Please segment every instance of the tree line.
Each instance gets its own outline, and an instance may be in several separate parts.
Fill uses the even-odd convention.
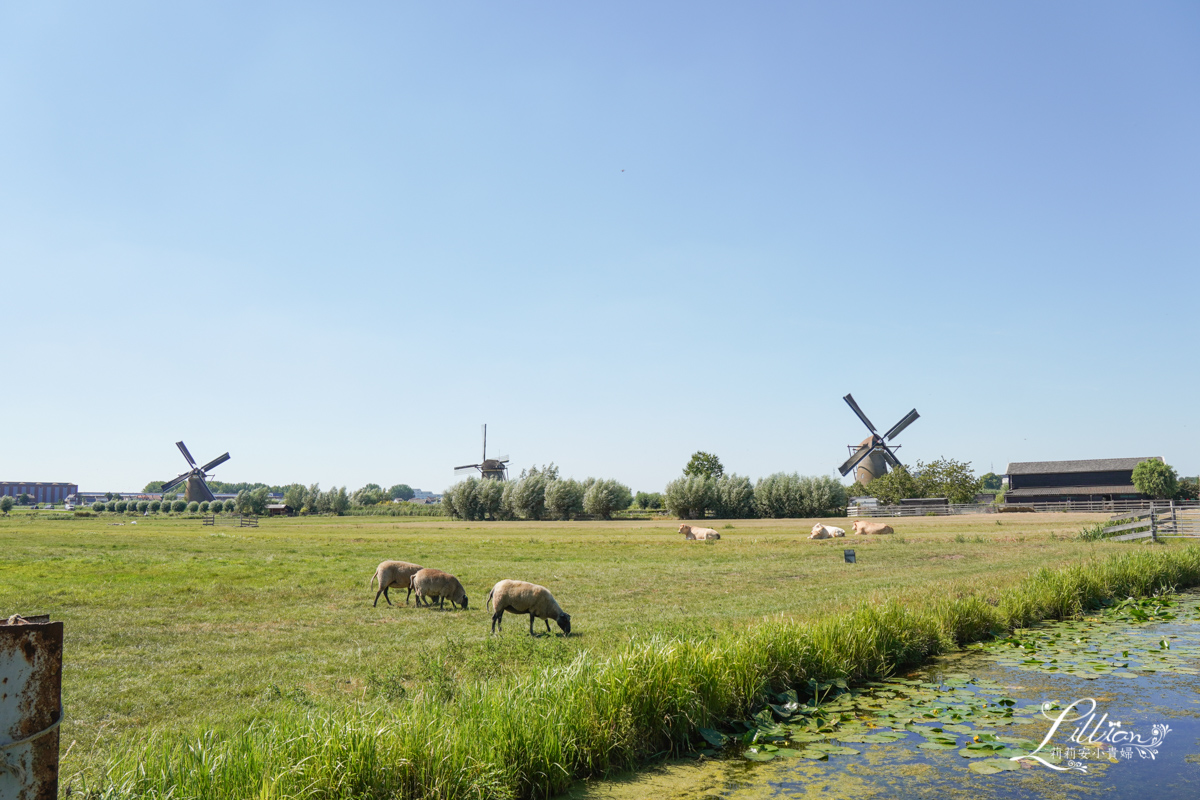
[[[471,477],[452,486],[443,493],[442,508],[450,516],[468,520],[541,520],[545,519],[568,520],[586,514],[603,519],[610,519],[613,513],[628,508],[634,500],[629,487],[614,480],[589,478],[583,481],[561,478],[558,468],[552,463],[539,469],[535,466],[522,471],[517,479],[508,481]]]

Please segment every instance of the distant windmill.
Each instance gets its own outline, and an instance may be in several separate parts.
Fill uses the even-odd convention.
[[[205,480],[211,470],[230,459],[230,454],[227,452],[201,467],[197,466],[193,458],[183,442],[179,441],[175,443],[192,469],[163,484],[162,489],[164,493],[186,481],[185,499],[189,502],[194,501],[211,501],[215,499]]]
[[[850,458],[839,467],[839,471],[843,477],[857,466],[856,477],[857,482],[864,484],[885,474],[889,465],[894,468],[901,466],[901,462],[887,443],[894,439],[898,434],[918,419],[919,415],[915,408],[908,413],[886,433],[881,436],[853,399],[850,393],[843,398],[872,434],[857,445],[847,445],[851,452]]]
[[[486,453],[486,424],[482,425],[483,433],[483,456],[480,463],[460,466],[453,469],[456,475],[471,473],[477,469],[484,479],[507,480],[507,464],[509,460],[509,456],[503,456],[497,459],[488,459]]]

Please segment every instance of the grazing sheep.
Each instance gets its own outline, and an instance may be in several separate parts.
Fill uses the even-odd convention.
[[[868,535],[873,534],[878,535],[893,534],[895,530],[890,526],[882,523],[870,522],[859,520],[855,520],[853,524],[854,533],[857,535]]]
[[[454,576],[439,570],[427,568],[417,571],[410,579],[410,589],[416,592],[416,604],[432,606],[432,598],[439,598],[438,608],[444,608],[444,601],[449,598],[454,608],[460,603],[463,609],[468,609],[468,598],[460,581]]]
[[[842,528],[820,524],[819,523],[813,526],[809,539],[826,539],[845,536],[845,532]]]
[[[410,577],[423,568],[419,565],[401,561],[388,561],[380,562],[368,585],[370,586],[378,580],[379,586],[373,605],[377,605],[378,597],[382,594],[390,605],[392,605],[388,592],[389,587],[404,588],[409,590],[405,601],[407,605],[412,592],[410,585]]]
[[[530,636],[534,635],[533,626],[535,617],[544,619],[548,634],[551,630],[548,622],[554,619],[565,635],[570,635],[571,626],[570,615],[564,612],[548,589],[543,586],[516,580],[500,580],[489,593],[485,605],[495,607],[492,619],[492,632],[495,633],[499,624],[502,633],[502,619],[505,611],[516,614],[528,614],[530,622]]]
[[[694,527],[687,524],[681,524],[678,532],[684,534],[686,540],[716,540],[721,538],[719,533],[715,529],[699,527]]]

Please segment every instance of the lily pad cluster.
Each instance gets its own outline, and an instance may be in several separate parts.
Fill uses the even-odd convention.
[[[827,761],[832,756],[858,755],[862,745],[905,745],[933,751],[957,751],[962,758],[972,759],[971,770],[989,775],[1021,766],[1007,759],[1033,751],[1037,743],[1023,737],[999,735],[998,729],[1022,722],[1031,722],[1041,709],[1036,704],[1019,707],[1017,701],[1005,695],[1002,686],[961,673],[947,673],[937,682],[895,678],[850,688],[842,680],[829,683],[809,682],[815,701],[802,704],[794,690],[774,696],[774,701],[752,718],[736,724],[739,733],[732,737],[707,728],[700,733],[713,748],[732,743],[743,745],[742,756],[751,761],[768,761],[784,757]]]
[[[1089,680],[1107,676],[1133,679],[1142,674],[1161,672],[1193,675],[1200,674],[1195,664],[1200,655],[1200,640],[1195,631],[1181,628],[1177,632],[1163,634],[1158,624],[1200,617],[1200,599],[1174,600],[1160,597],[1126,601],[1112,606],[1101,615],[1074,621],[1054,623],[1016,631],[1009,637],[973,647],[983,651],[1001,665],[1023,670],[1062,674]]]

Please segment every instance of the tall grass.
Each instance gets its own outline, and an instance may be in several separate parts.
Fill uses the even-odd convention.
[[[690,748],[696,729],[751,714],[768,691],[805,687],[810,678],[859,680],[887,674],[963,644],[1041,620],[1073,617],[1107,599],[1154,594],[1200,584],[1200,547],[1141,549],[1082,565],[1042,570],[991,598],[978,594],[936,598],[916,607],[885,600],[805,624],[778,616],[736,634],[706,638],[653,638],[633,643],[613,658],[591,661],[584,652],[566,666],[536,670],[526,675],[457,686],[450,701],[442,692],[421,693],[400,703],[326,711],[299,706],[241,729],[210,731],[191,738],[155,737],[120,749],[91,793],[96,797],[203,798],[544,798],[563,791],[574,779],[605,774]]]

